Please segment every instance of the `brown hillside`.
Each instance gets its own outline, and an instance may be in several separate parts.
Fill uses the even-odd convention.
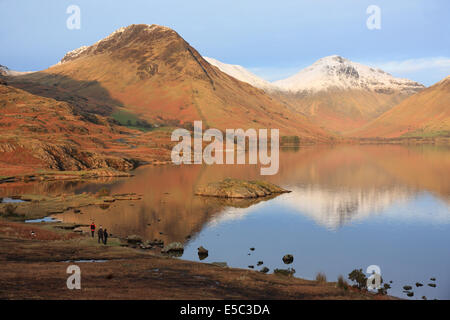
[[[230,128],[279,128],[282,135],[297,135],[305,142],[328,142],[331,136],[323,130],[312,124],[304,117],[271,98],[262,91],[231,77],[212,66],[193,48],[172,29],[155,25],[132,25],[115,32],[106,38],[89,47],[81,48],[65,55],[61,63],[41,72],[26,75],[15,78],[14,84],[32,92],[75,103],[85,110],[117,116],[118,112],[130,112],[135,116],[152,124],[167,125],[192,125],[193,120],[203,120],[204,125],[221,129]]]
[[[84,115],[67,103],[55,101],[54,99],[41,97],[0,83],[0,176],[23,174],[35,172],[40,169],[65,170],[81,170],[110,168],[123,171],[133,169],[137,162],[119,154],[126,154],[128,150],[115,141],[128,137],[133,131],[112,124],[104,117],[93,115]]]
[[[372,138],[377,137],[386,138],[409,137],[423,137],[446,136],[450,136],[450,76],[436,84],[410,97],[365,126],[360,129],[350,133],[349,135],[364,138]]]
[[[338,89],[306,94],[302,93],[294,93],[276,92],[272,93],[273,96],[283,102],[294,110],[303,114],[312,122],[322,128],[340,134],[353,130],[362,126],[379,116],[409,96],[410,95],[400,92],[381,93],[372,91],[360,90],[341,90]]]

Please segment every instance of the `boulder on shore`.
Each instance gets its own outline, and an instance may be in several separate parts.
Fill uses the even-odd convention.
[[[184,251],[184,247],[182,243],[178,242],[173,242],[164,247],[161,251],[163,253],[183,253]]]
[[[265,274],[269,272],[269,268],[265,267],[263,267],[260,271],[260,272]]]
[[[164,241],[159,239],[155,239],[152,241],[147,241],[147,244],[153,246],[155,246],[163,248],[164,246]]]
[[[142,243],[142,238],[140,236],[136,235],[131,235],[126,238],[128,244],[137,244]]]
[[[206,185],[200,186],[196,189],[195,194],[200,196],[204,196],[224,198],[256,198],[270,196],[275,194],[288,193],[289,191],[282,188],[271,183],[262,181],[250,181],[228,178],[218,182],[213,182]]]

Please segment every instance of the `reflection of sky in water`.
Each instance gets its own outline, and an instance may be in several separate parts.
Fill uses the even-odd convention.
[[[136,233],[146,239],[162,239],[167,243],[175,241],[183,242],[191,235],[193,240],[188,241],[184,258],[198,261],[197,248],[201,245],[209,249],[209,256],[204,262],[225,261],[231,266],[246,268],[257,263],[261,259],[269,269],[286,268],[281,259],[284,254],[291,253],[295,256],[293,266],[297,271],[296,276],[313,279],[318,271],[325,272],[329,281],[335,281],[340,273],[345,276],[355,268],[365,268],[373,264],[380,265],[384,279],[394,281],[391,294],[406,298],[401,289],[404,285],[414,286],[415,298],[450,298],[450,210],[449,151],[447,147],[425,146],[352,146],[344,145],[333,147],[310,147],[280,153],[280,170],[277,175],[261,177],[257,166],[150,166],[139,168],[133,178],[98,180],[87,182],[48,182],[0,189],[0,197],[26,193],[96,192],[106,186],[113,193],[142,193],[142,200],[134,202],[115,202],[105,211],[95,207],[82,208],[83,214],[76,214],[72,211],[56,216],[66,222],[88,224],[92,221],[107,228],[114,234],[124,236]],[[226,177],[267,180],[294,192],[254,204],[233,204],[236,208],[228,208],[230,204],[216,199],[194,196],[194,190],[200,184],[221,180]],[[430,277],[437,277],[437,288],[427,287]],[[414,285],[418,280],[425,286],[417,289]],[[249,251],[250,246],[257,249],[253,252]]]
[[[198,261],[196,248],[202,245],[209,249],[209,256],[204,262],[225,261],[231,266],[245,268],[252,264],[259,269],[256,265],[259,260],[272,270],[276,268],[286,268],[281,259],[284,254],[290,253],[294,255],[294,262],[291,266],[297,271],[296,276],[313,280],[318,271],[325,272],[329,281],[335,281],[340,273],[346,276],[353,269],[360,268],[364,270],[370,265],[375,264],[380,266],[385,280],[395,280],[389,293],[402,297],[406,297],[402,292],[403,285],[413,285],[416,299],[424,295],[430,298],[450,298],[450,216],[449,208],[447,204],[428,193],[421,194],[396,201],[372,214],[367,214],[363,210],[364,219],[355,215],[355,219],[331,231],[320,217],[316,220],[313,214],[303,212],[285,201],[293,194],[284,195],[269,202],[261,203],[246,209],[229,209],[223,214],[212,219],[209,223],[188,245],[183,258]],[[436,277],[437,288],[427,287],[430,277]],[[425,285],[419,289],[415,287],[417,281]],[[255,252],[249,251],[250,247],[256,247]]]

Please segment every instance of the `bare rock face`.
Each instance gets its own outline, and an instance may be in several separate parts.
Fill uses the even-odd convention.
[[[204,186],[199,186],[195,192],[196,195],[224,198],[256,198],[269,196],[275,194],[288,193],[289,191],[268,182],[260,181],[249,181],[227,178],[222,181],[210,183]]]
[[[135,168],[139,164],[135,160],[103,155],[94,152],[82,151],[78,150],[69,144],[53,144],[36,140],[32,140],[28,142],[16,143],[0,143],[0,151],[5,152],[12,152],[17,151],[29,153],[29,155],[42,161],[48,169],[64,171],[73,171],[97,169],[105,169],[109,168],[121,171],[129,171]]]
[[[138,165],[138,161],[130,159],[115,152],[116,140],[126,136],[114,124],[110,124],[104,117],[90,114],[81,114],[70,104],[30,93],[16,87],[0,85],[0,162],[7,164],[6,169],[9,166],[14,167],[18,170],[29,170],[48,169],[60,171],[66,171],[107,170],[130,171]]]

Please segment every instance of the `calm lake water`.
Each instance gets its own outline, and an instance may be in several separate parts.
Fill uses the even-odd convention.
[[[385,282],[392,280],[390,294],[407,298],[402,288],[405,284],[413,286],[414,300],[425,296],[429,299],[450,299],[450,151],[448,147],[426,146],[357,146],[311,147],[284,150],[280,155],[280,169],[278,175],[261,177],[258,166],[246,165],[142,167],[136,170],[134,177],[86,182],[64,182],[31,184],[16,188],[5,187],[0,191],[5,195],[34,192],[47,193],[59,193],[63,190],[77,192],[94,192],[106,186],[113,194],[134,192],[143,195],[142,200],[131,202],[114,202],[108,210],[95,207],[83,209],[82,215],[69,212],[56,217],[68,222],[90,223],[92,219],[116,235],[138,234],[147,239],[161,239],[166,242],[179,241],[185,244],[183,259],[198,261],[197,248],[202,245],[210,251],[204,262],[227,262],[229,266],[245,268],[252,264],[258,270],[265,266],[271,269],[293,267],[298,278],[314,279],[317,272],[325,272],[328,281],[335,281],[340,273],[346,277],[355,268],[366,270],[369,265],[379,265]],[[249,179],[265,179],[292,191],[269,200],[259,201],[229,201],[193,196],[193,190],[200,184],[220,180],[226,177]],[[287,267],[281,259],[286,254],[294,254],[294,262]],[[415,282],[423,283],[424,287],[416,288]],[[436,288],[429,287],[427,283],[436,283]],[[265,263],[261,266],[256,266],[259,260]]]

